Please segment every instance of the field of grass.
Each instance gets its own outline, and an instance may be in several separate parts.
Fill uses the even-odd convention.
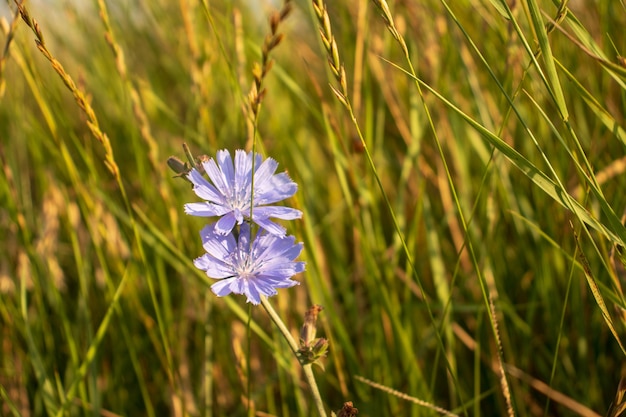
[[[623,223],[626,210],[626,6],[623,1],[386,0],[201,1],[30,1],[1,4],[0,63],[0,416],[320,416],[302,367],[263,307],[247,304],[244,295],[215,296],[208,288],[215,282],[192,264],[204,252],[199,234],[207,219],[185,215],[183,204],[199,201],[188,182],[174,176],[166,161],[172,154],[184,160],[183,143],[196,155],[214,157],[217,150],[253,149],[278,161],[300,188],[285,204],[303,211],[302,219],[283,223],[303,246],[306,271],[294,277],[301,283],[267,299],[297,340],[308,307],[321,304],[316,336],[328,339],[328,354],[312,368],[327,415],[351,401],[360,416],[618,416],[625,407],[626,375],[626,228]]]

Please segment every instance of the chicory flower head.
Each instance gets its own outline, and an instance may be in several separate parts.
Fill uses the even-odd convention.
[[[205,272],[211,278],[221,280],[211,286],[211,290],[218,296],[224,296],[233,293],[247,295],[247,301],[256,305],[261,302],[261,296],[269,297],[277,293],[276,289],[291,287],[300,283],[290,278],[305,269],[305,262],[294,261],[299,255],[302,250],[302,243],[295,243],[295,239],[292,235],[282,238],[261,229],[250,243],[251,233],[249,222],[244,222],[239,229],[238,238],[232,232],[226,235],[217,231],[217,224],[210,224],[203,228],[201,235],[203,246],[207,253],[195,260],[194,265]]]
[[[297,184],[290,179],[286,172],[274,174],[278,166],[277,162],[270,157],[263,162],[262,155],[256,154],[254,168],[254,190],[252,194],[252,152],[247,153],[241,149],[235,152],[234,165],[228,150],[217,151],[216,160],[203,161],[202,165],[211,182],[207,181],[194,167],[186,176],[193,184],[194,192],[206,202],[186,203],[185,212],[190,215],[207,217],[220,216],[214,229],[217,234],[226,235],[231,232],[236,223],[241,225],[245,218],[250,218],[252,201],[252,221],[273,235],[284,237],[286,233],[285,228],[270,220],[270,218],[289,220],[300,218],[303,212],[292,208],[270,205],[294,195],[297,190]]]

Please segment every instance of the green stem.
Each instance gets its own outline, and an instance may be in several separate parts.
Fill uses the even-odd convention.
[[[303,364],[300,360],[298,354],[299,347],[297,343],[266,297],[261,297],[261,302],[272,320],[277,326],[287,341],[292,351],[303,367],[304,374],[311,389],[311,392],[320,417],[326,417],[326,414],[312,368],[312,364]]]
[[[212,407],[213,369],[213,331],[209,317],[211,316],[212,308],[212,296],[213,294],[207,291],[204,302],[205,304],[204,308],[206,320],[204,328],[205,332],[204,349],[204,394],[204,417],[213,417]]]

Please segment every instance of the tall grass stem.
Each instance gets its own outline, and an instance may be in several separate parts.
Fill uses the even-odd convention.
[[[312,396],[320,417],[326,417],[326,414],[323,403],[312,368],[312,364],[303,364],[298,357],[298,353],[299,347],[296,341],[284,323],[278,315],[266,297],[262,297],[261,302],[263,306],[284,337],[296,358],[302,365],[305,377],[310,387]]]

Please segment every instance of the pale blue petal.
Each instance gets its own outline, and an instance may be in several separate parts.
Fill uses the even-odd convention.
[[[256,168],[254,179],[255,187],[263,188],[265,183],[271,183],[272,177],[278,166],[278,164],[275,160],[271,158],[267,158],[261,165]]]
[[[250,292],[251,294],[254,289],[255,293],[249,295],[249,300],[251,295],[255,295],[261,294],[268,297],[278,294],[274,286],[267,282],[259,279],[257,279],[250,282],[249,294]],[[260,296],[259,299],[260,302]]]
[[[249,213],[249,209],[248,207],[244,207],[244,211],[243,211],[238,208],[234,209],[233,211],[233,215],[237,223],[238,224],[242,224],[244,217],[248,217]]]
[[[263,275],[258,277],[255,281],[259,282],[262,281],[264,285],[270,286],[273,288],[287,288],[295,286],[300,284],[300,282],[289,279],[285,279],[281,278],[277,279]]]
[[[274,235],[281,237],[285,236],[286,232],[285,228],[273,222],[266,218],[264,219],[258,218],[253,216],[253,221],[265,230]]]
[[[229,294],[232,292],[231,288],[231,284],[237,280],[237,279],[233,277],[234,278],[229,278],[219,281],[211,286],[211,289],[216,295],[221,297]]]
[[[205,200],[216,203],[223,203],[224,201],[222,194],[209,182],[194,168],[190,172],[187,177],[192,183],[194,185],[193,189],[196,194],[197,195]]]
[[[229,287],[232,292],[238,294],[243,294],[247,296],[247,302],[257,305],[261,302],[259,290],[253,281],[248,279],[241,279],[241,278],[232,282]]]
[[[229,212],[223,216],[217,221],[215,225],[215,229],[216,233],[223,235],[230,233],[235,225],[236,221],[237,221],[233,212]]]
[[[284,263],[279,266],[274,265],[272,268],[259,268],[262,274],[263,278],[267,280],[272,279],[277,281],[281,281],[286,280],[298,273],[304,271],[304,266],[300,266],[299,263],[295,263],[295,265],[285,265]]]
[[[210,278],[215,279],[222,279],[231,277],[235,276],[235,271],[228,265],[224,264],[212,263],[205,271],[206,275]]]
[[[225,214],[231,211],[229,208],[211,203],[207,202],[201,202],[197,203],[188,203],[184,205],[184,209],[185,213],[191,215],[196,216],[207,217],[220,216]]]
[[[283,280],[276,283],[274,285],[275,288],[289,288],[300,284],[300,282],[289,279],[287,280]]]
[[[251,176],[252,166],[252,154],[251,152],[247,154],[242,150],[237,150],[235,153],[235,185],[238,190],[246,190],[248,197],[250,191],[252,174]]]
[[[232,196],[235,183],[235,170],[232,159],[229,152],[226,150],[218,151],[217,156],[217,162],[219,167],[222,174],[221,177],[223,181],[223,191],[226,196]],[[217,187],[219,183],[215,183]]]
[[[230,288],[233,293],[240,294],[245,294],[246,291],[248,287],[247,281],[249,280],[239,277],[237,279],[232,281],[230,284]]]
[[[196,267],[201,270],[205,270],[211,266],[211,264],[216,262],[216,259],[211,257],[206,254],[200,257],[195,259],[193,262]]]
[[[220,167],[213,158],[208,161],[209,162],[204,162],[203,165],[208,176],[215,187],[223,196],[227,201],[229,197],[229,192],[230,188],[228,182],[224,177],[221,165],[224,157],[227,157],[230,161],[230,153],[226,150],[218,151],[218,152],[216,157],[220,164]]]
[[[257,261],[268,262],[275,258],[282,258],[283,253],[294,247],[295,237],[290,236],[283,238],[270,234],[260,236],[257,240],[258,244],[254,248],[259,252],[256,256]],[[297,254],[290,259],[294,259],[299,255]]]
[[[261,205],[274,203],[283,200],[292,196],[296,193],[298,188],[297,184],[290,179],[286,173],[281,173],[273,176],[270,180],[260,184],[255,183],[255,201],[256,205]]]
[[[271,257],[277,258],[278,257],[282,257],[290,251],[293,251],[293,256],[289,257],[289,259],[294,259],[298,256],[300,252],[302,247],[301,243],[295,245],[295,239],[292,235],[281,239],[275,236],[266,235],[267,238],[265,242],[263,242],[271,251]]]
[[[248,283],[247,287],[247,291],[245,291],[245,293],[247,297],[247,302],[249,302],[255,305],[259,305],[261,301],[260,294],[257,287],[252,283]],[[273,296],[276,292],[274,290],[274,292]]]
[[[263,158],[259,153],[257,153],[255,159],[255,172],[262,163],[263,159]],[[251,151],[250,154],[251,156]]]
[[[194,260],[194,265],[199,269],[205,271],[207,276],[214,279],[219,279],[231,277],[236,274],[233,270],[231,265],[223,262],[222,261],[207,254],[206,254]]]
[[[250,247],[251,233],[250,227],[249,223],[243,223],[240,228],[238,246],[240,250],[246,253],[248,252]],[[255,240],[253,246],[256,246],[258,240]]]
[[[225,248],[228,253],[232,252],[236,248],[237,242],[235,238],[232,234],[227,235],[223,235],[219,233],[216,229],[216,224],[214,223],[205,226],[200,233],[201,238],[204,244],[212,242],[212,243],[221,245]]]
[[[285,220],[291,220],[298,219],[302,217],[302,211],[288,207],[278,206],[265,206],[263,207],[255,207],[253,210],[253,221],[255,217],[264,218],[277,218]]]

